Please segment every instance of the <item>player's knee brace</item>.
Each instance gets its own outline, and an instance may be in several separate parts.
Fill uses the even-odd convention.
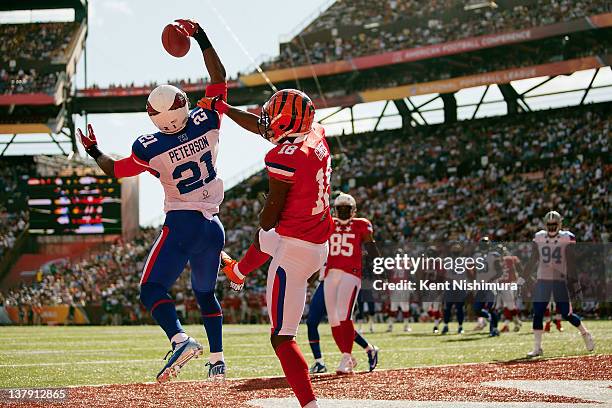
[[[215,315],[221,312],[221,307],[215,295],[214,291],[204,292],[194,291],[196,298],[201,310],[203,316]]]
[[[151,282],[147,282],[142,285],[140,289],[140,300],[147,310],[151,312],[155,305],[161,301],[166,300],[172,301],[172,299],[169,295],[166,288],[160,284]]]

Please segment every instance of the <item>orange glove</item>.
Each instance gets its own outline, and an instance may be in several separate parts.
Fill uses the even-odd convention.
[[[244,284],[245,276],[240,273],[237,269],[238,262],[230,257],[228,254],[223,251],[221,252],[222,270],[230,282],[230,286],[233,290],[238,291],[242,290]]]
[[[205,97],[201,99],[197,102],[197,106],[204,109],[216,111],[221,114],[225,114],[229,109],[229,105],[224,101],[220,95],[213,97]]]

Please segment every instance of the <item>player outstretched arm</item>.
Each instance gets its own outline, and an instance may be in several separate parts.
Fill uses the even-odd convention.
[[[217,53],[209,40],[205,31],[196,21],[187,19],[179,19],[174,21],[176,21],[184,35],[194,38],[200,47],[202,51],[206,68],[210,77],[210,82],[213,84],[225,82],[226,76],[226,71]]]
[[[220,97],[216,96],[217,97],[206,97],[201,99],[196,105],[205,109],[214,110],[229,117],[237,124],[248,131],[257,134],[261,134],[259,120],[259,116],[247,111],[231,106]]]
[[[98,145],[97,140],[92,125],[88,123],[87,130],[87,135],[83,134],[80,128],[77,130],[77,134],[87,153],[90,156],[96,161],[98,165],[106,175],[119,178],[135,176],[147,170],[146,167],[139,164],[131,157],[123,158],[125,159],[115,160],[100,151]]]

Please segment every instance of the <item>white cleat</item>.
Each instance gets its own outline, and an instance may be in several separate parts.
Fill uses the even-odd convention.
[[[527,353],[527,358],[533,358],[543,356],[543,352],[542,348],[539,348]]]
[[[584,340],[587,351],[591,352],[594,350],[595,346],[595,344],[592,336],[590,332],[588,332],[583,334],[582,333],[583,340]]]
[[[412,332],[412,328],[409,326],[405,326],[404,328],[404,332]]]
[[[354,374],[353,368],[354,368],[352,355],[348,354],[343,354],[343,356],[337,369],[336,372],[339,375],[350,375]]]

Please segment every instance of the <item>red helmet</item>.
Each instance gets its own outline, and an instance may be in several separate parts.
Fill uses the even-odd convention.
[[[305,134],[311,130],[315,111],[315,107],[312,101],[304,92],[293,89],[285,89],[277,92],[263,105],[260,118],[258,123],[261,135],[274,144],[279,144],[281,140],[289,135],[294,135]]]

